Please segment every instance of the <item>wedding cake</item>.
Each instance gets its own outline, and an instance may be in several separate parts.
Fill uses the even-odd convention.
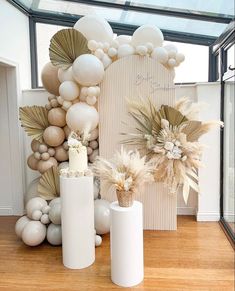
[[[68,141],[69,151],[69,171],[83,172],[87,170],[88,166],[87,157],[87,148],[83,145],[82,145],[81,141],[78,140],[72,137],[69,137]]]

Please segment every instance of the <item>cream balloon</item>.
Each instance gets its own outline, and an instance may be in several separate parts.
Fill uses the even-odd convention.
[[[27,162],[27,164],[29,168],[33,170],[37,170],[38,166],[38,164],[39,160],[34,157],[34,154],[32,154],[28,157]]]
[[[106,42],[111,43],[113,39],[113,32],[111,27],[108,22],[101,17],[96,15],[90,15],[82,17],[78,20],[74,26],[74,28],[80,32],[85,36],[88,41],[90,40],[94,40],[98,42]]]
[[[102,199],[98,199],[94,201],[94,205],[95,223],[95,227],[96,233],[100,235],[103,234],[108,233],[110,229],[110,203],[107,201]]]
[[[185,59],[185,58],[184,54],[180,53],[176,53],[176,62],[179,63],[183,62]]]
[[[127,35],[121,35],[117,36],[115,40],[117,41],[119,45],[128,44],[130,44],[132,39],[132,37]]]
[[[60,85],[59,90],[60,95],[64,100],[71,101],[75,99],[79,96],[79,88],[77,84],[73,81],[65,81]]]
[[[72,67],[69,68],[65,70],[61,68],[58,69],[58,78],[61,83],[63,83],[65,81],[74,81],[72,70]]]
[[[61,224],[61,203],[55,203],[51,205],[49,204],[51,208],[50,207],[49,214],[49,219],[50,219],[52,223],[57,224]]]
[[[58,146],[63,143],[64,139],[65,139],[65,135],[64,131],[60,127],[54,126],[50,126],[46,128],[43,134],[43,138],[47,145],[48,144],[50,146]]]
[[[95,235],[95,246],[97,247],[101,245],[102,243],[102,237],[98,235]]]
[[[136,29],[134,33],[133,32],[132,40],[131,42],[133,46],[144,45],[149,42],[151,42],[152,43],[154,47],[158,47],[162,46],[163,40],[164,40],[163,35],[160,29],[154,25],[146,24],[147,25],[143,25]]]
[[[25,244],[31,246],[36,246],[42,243],[44,240],[46,236],[46,226],[39,221],[31,221],[27,223],[22,232],[22,239]]]
[[[48,169],[54,166],[56,167],[58,164],[57,160],[53,157],[50,157],[48,160],[44,161],[45,160],[40,160],[38,164],[38,170],[41,174],[45,173]]]
[[[48,120],[51,125],[54,125],[60,127],[64,127],[66,124],[66,112],[62,109],[58,107],[59,108],[54,108],[49,111],[48,114]]]
[[[49,62],[44,66],[42,70],[41,77],[42,83],[45,89],[50,93],[57,96],[59,95],[59,89],[60,83],[58,77],[58,67],[51,65],[53,64]]]
[[[118,58],[127,57],[125,56],[133,55],[135,52],[134,48],[129,44],[122,44],[124,45],[120,45],[118,48],[118,50],[117,54]]]
[[[96,128],[98,124],[99,118],[98,112],[97,111],[94,107],[87,104],[83,102],[79,102],[71,106],[68,111],[66,116],[66,120],[67,124],[71,130],[76,131],[80,131],[78,132],[83,133],[84,131],[88,131],[88,132]]]
[[[54,204],[61,203],[61,201],[60,197],[59,197],[52,199],[49,203],[49,207],[52,207]]]
[[[155,48],[152,53],[151,56],[152,58],[156,59],[159,63],[164,64],[166,64],[168,60],[168,54],[167,50],[162,47],[157,47],[159,48]]]
[[[26,207],[26,212],[28,217],[32,219],[32,215],[35,210],[40,210],[44,207],[47,206],[47,201],[40,197],[35,197],[31,199],[27,202]]]
[[[80,84],[84,86],[91,86],[99,84],[102,80],[104,76],[104,68],[102,63],[96,56],[89,54],[84,54],[80,56],[74,61],[72,68],[73,70],[73,75],[76,81]]]
[[[56,245],[61,245],[62,243],[62,234],[61,225],[56,225],[52,223],[48,226],[47,231],[47,239],[50,244],[53,245],[58,246]]]
[[[24,228],[27,224],[28,223],[31,221],[27,216],[22,216],[22,217],[18,219],[15,225],[15,232],[18,237],[21,238],[22,234],[22,232]]]

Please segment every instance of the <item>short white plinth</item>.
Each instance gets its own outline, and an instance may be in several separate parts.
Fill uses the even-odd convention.
[[[84,176],[82,177],[73,177],[75,178],[60,177],[61,212],[62,236],[62,247],[63,263],[65,267],[72,269],[80,269],[88,267],[94,262],[95,258],[94,225],[94,207],[93,184],[93,177]]]
[[[123,287],[129,287],[137,285],[143,280],[144,276],[143,244],[143,218],[142,203],[135,201],[131,207],[120,207],[117,201],[111,204],[111,227],[110,232],[111,254],[111,279],[116,284]]]

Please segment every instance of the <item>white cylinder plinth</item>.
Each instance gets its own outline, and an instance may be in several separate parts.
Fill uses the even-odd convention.
[[[62,253],[64,266],[71,269],[81,269],[89,266],[95,261],[95,247],[94,224],[94,207],[93,184],[93,177],[84,176],[82,177],[73,177],[75,178],[60,177],[61,212],[62,238]]]
[[[144,276],[143,244],[143,218],[142,203],[135,201],[131,207],[120,207],[117,201],[112,203],[110,207],[111,213],[110,243],[111,247],[111,279],[116,284],[123,287],[130,287],[139,284],[143,280]]]

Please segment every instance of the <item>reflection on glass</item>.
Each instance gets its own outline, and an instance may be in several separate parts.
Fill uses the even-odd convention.
[[[234,129],[235,131],[234,124],[235,120],[234,119],[235,98],[234,94],[235,86],[234,77],[229,80],[225,82],[224,115],[224,120],[225,124],[224,129],[224,169],[223,167],[224,174],[223,179],[224,183],[223,196],[223,215],[226,222],[235,235],[235,198],[234,173],[235,175],[234,166]]]

